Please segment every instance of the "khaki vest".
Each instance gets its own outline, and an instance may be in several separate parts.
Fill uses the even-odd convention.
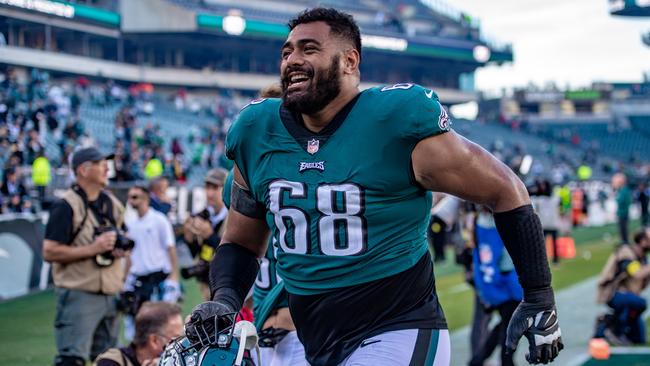
[[[110,266],[102,267],[96,265],[93,257],[66,264],[52,263],[54,284],[58,287],[110,295],[118,293],[122,288],[124,280],[124,263],[122,259],[114,261]],[[82,197],[71,189],[64,193],[63,198],[73,209],[73,234],[81,226],[85,213],[86,207]],[[75,246],[89,245],[93,242],[94,228],[99,227],[97,219],[92,212],[88,212],[85,223],[74,240],[70,245]],[[105,192],[112,199],[113,213],[117,227],[121,227],[123,223],[124,206],[112,194]]]
[[[124,356],[120,350],[116,348],[111,348],[98,356],[93,365],[96,365],[99,360],[110,360],[115,362],[121,366],[135,366],[131,362],[128,357]]]
[[[614,252],[608,259],[606,264],[601,273],[598,284],[598,293],[597,301],[600,303],[608,303],[616,291],[628,291],[639,295],[645,286],[645,281],[631,276],[625,271],[618,273],[618,263],[624,260],[629,260],[633,261],[638,260],[637,256],[629,245],[623,245]]]

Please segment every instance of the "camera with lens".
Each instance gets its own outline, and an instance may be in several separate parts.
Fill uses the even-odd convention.
[[[209,271],[210,267],[209,263],[203,260],[199,260],[195,265],[185,268],[181,268],[181,274],[182,278],[187,279],[194,277],[204,282],[208,282],[209,278]]]
[[[126,251],[132,250],[135,245],[135,241],[127,237],[119,230],[114,227],[105,226],[95,228],[94,233],[95,238],[100,235],[104,233],[113,231],[116,232],[116,239],[114,249],[120,249]],[[111,250],[106,252],[102,253],[95,256],[95,260],[96,264],[102,267],[110,266],[113,262],[115,258],[113,256]]]
[[[192,216],[194,217],[198,217],[207,221],[211,220],[210,219],[210,213],[207,208]]]

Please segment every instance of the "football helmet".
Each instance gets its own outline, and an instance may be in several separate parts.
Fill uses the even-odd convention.
[[[251,322],[241,321],[235,324],[236,312],[212,317],[206,320],[187,324],[188,328],[193,327],[193,331],[187,333],[194,335],[190,337],[181,337],[171,342],[164,350],[159,361],[158,366],[255,366],[247,351],[257,346],[257,333]]]

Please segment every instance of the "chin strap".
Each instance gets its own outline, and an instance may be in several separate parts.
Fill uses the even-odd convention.
[[[240,321],[235,324],[234,337],[238,339],[239,343],[239,346],[234,366],[241,366],[245,350],[250,350],[255,347],[257,356],[257,360],[258,364],[261,364],[261,357],[258,342],[258,337],[257,332],[255,326],[251,322],[247,321]]]

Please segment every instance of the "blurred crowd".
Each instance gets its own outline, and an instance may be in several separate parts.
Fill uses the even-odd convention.
[[[83,77],[53,82],[49,73],[33,69],[27,75],[10,68],[0,68],[0,179],[2,190],[0,198],[0,212],[31,212],[39,210],[41,201],[51,198],[52,182],[59,183],[58,189],[65,188],[70,182],[70,155],[82,147],[97,146],[102,150],[116,153],[110,179],[117,181],[135,181],[164,176],[175,184],[186,184],[194,169],[198,174],[197,181],[189,184],[200,184],[201,174],[210,168],[222,167],[229,168],[231,163],[224,157],[224,142],[227,129],[247,98],[231,91],[202,98],[189,95],[185,89],[166,94],[155,94],[152,84],[134,84],[127,88],[111,81],[94,83]],[[160,119],[174,122],[177,117],[186,121],[199,118],[203,121],[179,130],[178,125],[161,127]],[[97,127],[101,120],[96,113],[107,113],[114,121],[112,125]],[[112,130],[112,137],[100,136],[107,127]],[[58,180],[54,179],[57,175],[64,178]],[[85,108],[92,112],[84,113]]]
[[[242,104],[243,99],[221,94],[208,102],[189,97],[186,89],[180,89],[163,102],[173,106],[174,111],[193,116],[208,118],[212,122],[208,125],[196,125],[186,126],[189,133],[184,136],[171,136],[162,128],[160,123],[154,123],[157,111],[153,98],[153,87],[147,84],[140,84],[130,89],[129,95],[135,95],[124,103],[115,116],[115,129],[114,142],[116,181],[148,180],[158,176],[164,176],[177,183],[182,184],[186,182],[191,171],[197,167],[205,168],[230,167],[230,162],[224,157],[224,143],[227,130]]]

